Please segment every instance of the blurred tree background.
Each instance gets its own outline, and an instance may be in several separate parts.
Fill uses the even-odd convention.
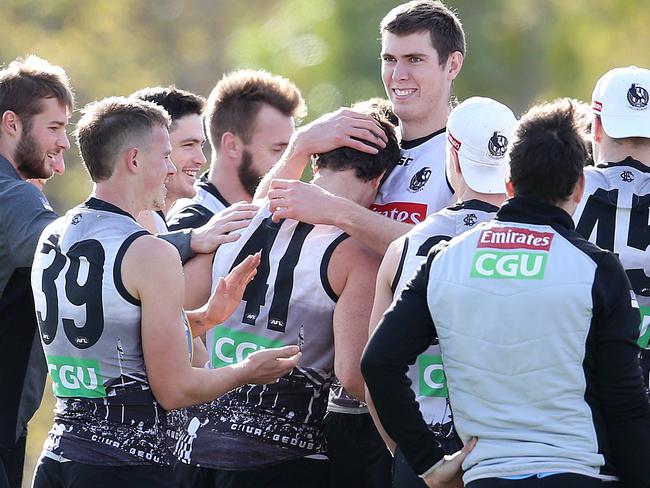
[[[383,15],[399,1],[391,0],[2,0],[0,60],[3,64],[32,52],[65,67],[71,78],[80,108],[89,101],[111,95],[127,95],[144,86],[173,84],[206,96],[224,72],[241,67],[263,68],[293,79],[304,93],[310,111],[307,120],[360,99],[384,94],[379,75],[379,36],[377,26]],[[448,0],[460,15],[467,35],[468,51],[463,70],[454,88],[459,100],[478,94],[502,100],[520,114],[536,101],[569,96],[589,101],[593,84],[600,75],[612,67],[630,65],[650,67],[650,17],[645,0]],[[66,175],[52,179],[45,190],[56,209],[61,212],[84,199],[91,187],[74,147],[66,156]],[[32,425],[29,445],[30,461],[26,469],[30,473],[51,420],[51,393],[46,392],[46,401]],[[72,115],[72,129],[79,115]],[[26,477],[25,486],[29,486],[31,474]]]

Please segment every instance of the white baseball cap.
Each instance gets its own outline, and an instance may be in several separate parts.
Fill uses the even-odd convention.
[[[603,128],[606,134],[613,138],[639,137],[650,138],[650,106],[649,102],[650,80],[650,70],[633,66],[622,68],[616,68],[609,71],[598,80],[592,95],[592,108],[594,113],[600,116]]]
[[[460,104],[451,111],[447,125],[447,146],[457,152],[462,173],[466,183],[473,190],[480,193],[506,193],[505,182],[505,172],[507,165],[506,150],[515,128],[516,119],[512,111],[506,106],[490,98],[478,97],[471,97]]]

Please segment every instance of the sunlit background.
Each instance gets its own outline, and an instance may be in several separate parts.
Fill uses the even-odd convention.
[[[224,72],[241,67],[261,68],[292,78],[301,89],[309,107],[308,121],[321,114],[358,100],[384,94],[379,75],[378,22],[398,1],[377,0],[1,0],[0,21],[0,60],[5,64],[17,56],[34,53],[63,66],[71,77],[80,107],[90,101],[110,95],[127,95],[144,86],[173,84],[206,96]],[[536,101],[568,96],[589,101],[594,81],[609,68],[633,64],[650,68],[650,15],[647,0],[449,0],[463,21],[469,46],[463,70],[455,85],[455,94],[460,100],[477,94],[502,100],[520,114]],[[46,192],[59,213],[84,199],[91,187],[74,148],[66,156],[66,174],[49,181]],[[29,486],[31,472],[51,420],[51,393],[48,389],[43,406],[30,426],[25,486]],[[76,112],[72,117],[73,125],[79,117]]]

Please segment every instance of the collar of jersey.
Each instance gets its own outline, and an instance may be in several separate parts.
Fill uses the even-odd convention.
[[[118,207],[114,205],[103,200],[99,199],[95,197],[89,197],[81,206],[85,208],[110,212],[126,216],[134,220],[136,220],[132,215]]]
[[[411,149],[416,147],[428,141],[436,136],[444,133],[446,129],[444,126],[443,128],[434,132],[430,134],[416,139],[410,140],[400,140],[400,147],[403,149]]]
[[[209,173],[207,172],[201,176],[199,181],[196,185],[206,191],[212,195],[226,207],[232,206],[223,196],[216,187],[209,179]]]
[[[645,173],[650,173],[650,167],[635,159],[630,156],[621,161],[615,162],[610,162],[598,164],[596,167],[597,168],[623,167],[621,166],[631,167]]]
[[[457,203],[448,207],[449,210],[455,211],[459,211],[465,209],[482,211],[490,213],[496,213],[500,208],[496,206],[484,201],[476,199],[471,199],[461,202]]]

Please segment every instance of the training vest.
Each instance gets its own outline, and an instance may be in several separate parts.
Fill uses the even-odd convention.
[[[128,248],[135,239],[147,234],[130,215],[113,205],[91,197],[87,202],[72,209],[45,229],[37,246],[32,273],[32,283],[41,337],[57,401],[53,425],[44,449],[62,458],[89,464],[110,465],[168,464],[169,460],[164,438],[165,412],[157,403],[149,387],[141,343],[141,314],[140,301],[132,296],[123,285],[121,275],[122,260]]]
[[[446,208],[430,216],[406,234],[399,265],[392,284],[394,296],[396,299],[425,259],[430,249],[439,242],[446,241],[471,229],[479,223],[487,221],[494,217],[499,207],[477,200],[469,200]],[[436,435],[442,439],[448,439],[455,436],[451,410],[449,406],[447,385],[438,340],[419,356],[415,364],[409,367],[408,376],[412,383],[412,387],[424,419]]]
[[[240,305],[228,320],[207,333],[207,346],[212,367],[217,368],[240,362],[250,353],[259,349],[298,344],[303,354],[298,367],[276,382],[268,385],[248,385],[238,388],[214,401],[187,410],[187,434],[177,442],[175,454],[183,462],[210,468],[236,470],[257,468],[311,455],[323,455],[326,451],[322,427],[333,370],[334,350],[333,315],[337,297],[329,285],[327,273],[330,258],[337,245],[348,236],[335,227],[324,225],[315,226],[287,219],[278,224],[272,223],[268,203],[264,205],[236,242],[220,246],[215,255],[213,267],[213,290],[218,280],[249,255],[261,250],[262,258],[255,277],[247,287]]]

